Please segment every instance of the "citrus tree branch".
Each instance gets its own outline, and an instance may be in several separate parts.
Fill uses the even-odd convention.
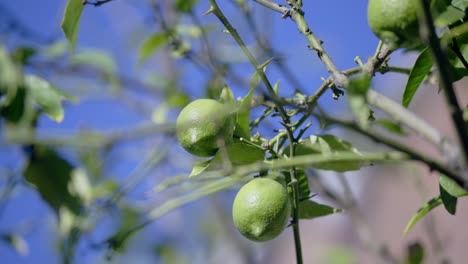
[[[465,175],[461,175],[456,171],[437,160],[434,159],[419,152],[414,150],[406,145],[382,136],[371,131],[363,128],[356,123],[352,121],[347,121],[336,119],[322,113],[320,117],[332,123],[338,124],[343,127],[353,130],[369,138],[408,155],[410,159],[422,162],[429,166],[430,170],[435,170],[447,176],[462,186],[468,187],[468,177]]]
[[[290,152],[290,158],[294,158],[295,154],[295,140],[293,128],[291,125],[290,118],[283,106],[282,100],[275,91],[269,80],[263,70],[259,65],[256,59],[247,47],[235,28],[231,24],[217,4],[216,0],[209,0],[211,6],[207,13],[213,13],[226,28],[247,57],[264,84],[276,107],[282,119],[282,124],[285,128],[291,144],[289,148]],[[303,264],[301,241],[300,242],[299,220],[299,189],[295,167],[290,167],[291,179],[290,184],[293,191],[293,218],[292,225],[293,227],[297,264]]]
[[[328,71],[331,75],[333,77],[333,81],[336,86],[341,87],[347,86],[348,79],[343,73],[339,71],[330,57],[325,50],[322,45],[323,42],[315,36],[304,17],[304,12],[299,8],[297,8],[297,2],[291,3],[296,8],[288,8],[267,0],[253,0],[260,4],[282,14],[283,18],[290,17],[296,24],[300,32],[305,36],[309,43],[309,48],[315,51],[320,59],[325,65]]]
[[[439,73],[440,83],[444,92],[448,107],[450,113],[460,142],[464,153],[465,166],[468,161],[468,129],[463,119],[463,112],[462,112],[453,87],[452,82],[450,68],[451,70],[450,64],[446,55],[442,49],[437,35],[435,31],[434,23],[431,11],[431,4],[429,0],[420,0],[422,11],[420,15],[421,26],[420,30],[422,39],[428,44],[432,52]]]

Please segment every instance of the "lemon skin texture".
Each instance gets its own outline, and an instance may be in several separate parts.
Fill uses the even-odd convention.
[[[371,29],[376,35],[393,49],[400,47],[411,48],[421,45],[421,41],[419,35],[418,10],[419,6],[419,0],[369,0],[368,5],[368,22]]]
[[[209,99],[198,99],[188,104],[180,113],[176,122],[176,135],[180,144],[185,150],[194,155],[202,157],[207,157],[212,156],[216,153],[221,143],[226,145],[232,142],[236,122],[235,115],[232,110],[232,107],[223,104],[215,100]]]
[[[285,187],[278,182],[268,178],[255,178],[246,184],[240,189],[235,198],[232,211],[234,224],[241,234],[250,240],[260,242],[271,240],[280,235],[287,225],[291,212],[291,206],[288,193]]]

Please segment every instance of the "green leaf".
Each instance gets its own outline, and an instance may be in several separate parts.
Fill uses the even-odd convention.
[[[23,175],[26,181],[34,187],[45,201],[52,207],[57,214],[62,207],[64,207],[76,215],[80,213],[82,206],[82,201],[80,198],[78,193],[74,194],[70,191],[72,183],[72,175],[74,168],[71,164],[59,156],[55,151],[35,145],[31,158],[24,168]]]
[[[2,116],[8,121],[12,123],[18,123],[21,119],[22,118],[25,111],[26,90],[22,87],[20,87],[16,93],[16,95],[13,99],[6,107],[2,108],[0,108],[0,115]]]
[[[189,176],[189,178],[196,176],[200,174],[206,170],[210,165],[210,163],[212,159],[207,160],[201,161],[196,163],[192,169],[191,173]]]
[[[40,54],[51,58],[58,58],[63,56],[67,54],[68,48],[68,43],[65,41],[60,40],[58,41],[52,42],[52,43],[44,47],[40,50]]]
[[[199,0],[176,0],[175,4],[174,6],[176,10],[182,13],[190,13],[195,5],[198,1]]]
[[[168,35],[165,33],[157,33],[159,34],[154,34],[147,38],[143,43],[140,49],[139,59],[140,63],[142,63],[148,59],[157,49],[161,47],[166,43],[168,39]]]
[[[16,48],[14,52],[12,54],[12,58],[19,63],[23,65],[26,64],[27,64],[28,60],[37,53],[37,50],[33,48],[29,47],[18,47],[20,48]]]
[[[93,67],[99,70],[108,76],[116,72],[117,67],[115,62],[111,55],[102,50],[92,49],[94,50],[87,50],[75,55],[72,60],[70,64],[79,65],[88,65]]]
[[[452,77],[453,81],[457,81],[468,75],[468,71],[465,67],[460,59],[455,52],[450,49],[447,50],[449,60],[452,67],[452,73],[453,73]],[[459,37],[456,40],[458,43],[460,50],[461,54],[467,61],[468,57],[468,35],[466,34]]]
[[[429,48],[425,48],[420,54],[417,59],[410,73],[405,89],[402,100],[402,106],[408,107],[414,95],[427,75],[430,71],[434,63],[431,52]]]
[[[348,101],[352,111],[356,117],[359,124],[364,127],[369,127],[369,119],[372,113],[367,103],[366,95],[371,83],[371,77],[365,74],[357,78],[351,79],[346,88],[348,97]]]
[[[23,79],[21,67],[15,62],[6,49],[0,44],[0,104],[0,108],[9,104],[15,98],[17,90],[18,90],[22,83]]]
[[[234,96],[231,89],[226,85],[225,84],[223,88],[219,97],[220,97],[219,101],[222,103],[233,104],[235,103]]]
[[[453,180],[448,177],[444,175],[440,175],[439,179],[439,183],[442,188],[449,194],[455,197],[459,197],[468,196],[468,190],[466,190]]]
[[[455,215],[456,211],[457,201],[457,197],[453,196],[446,191],[443,187],[443,186],[439,184],[440,196],[442,200],[444,206],[447,212],[453,215]]]
[[[400,135],[408,135],[408,132],[403,129],[400,125],[396,123],[391,120],[385,119],[380,119],[375,122],[375,123],[380,125],[389,131]]]
[[[302,219],[311,219],[336,213],[343,212],[343,210],[342,209],[338,209],[325,205],[317,203],[311,200],[307,200],[299,203],[299,218]]]
[[[432,199],[423,205],[418,211],[410,220],[406,227],[404,233],[404,237],[408,233],[413,226],[425,215],[433,209],[443,204],[443,201],[441,195]],[[439,178],[439,183],[441,190],[443,189],[446,193],[453,197],[458,198],[468,196],[468,191],[464,189],[454,181],[446,176],[442,174]],[[454,207],[453,201],[451,205],[449,202],[448,206],[449,208]],[[453,209],[446,209],[449,210],[456,211]]]
[[[236,129],[235,127],[234,135],[245,139],[250,139],[250,133],[251,133],[249,124],[250,120],[250,113],[252,101],[252,98],[254,93],[255,87],[252,87],[249,91],[247,95],[244,97],[240,103],[239,110],[238,108],[237,114]]]
[[[9,245],[14,248],[14,249],[19,255],[24,256],[28,255],[29,249],[28,245],[24,238],[22,236],[15,234],[2,234],[1,236],[0,234],[0,239]]]
[[[137,225],[139,217],[141,213],[133,208],[126,206],[122,206],[120,213],[120,217],[118,218],[120,221],[119,226],[119,230],[113,235],[105,240],[108,244],[110,250],[117,252],[124,252],[127,243],[129,239],[134,232],[127,232]]]
[[[71,53],[73,54],[76,45],[78,34],[81,15],[84,7],[82,1],[78,0],[69,0],[67,4],[61,25],[61,27],[66,37],[70,44]]]
[[[465,16],[465,12],[451,5],[449,5],[444,12],[440,13],[437,17],[434,22],[435,25],[439,27],[448,26],[453,24],[456,22],[461,21],[464,17]]]
[[[151,120],[156,124],[162,124],[166,123],[167,119],[167,115],[170,109],[166,103],[162,103],[152,112],[151,116]]]
[[[461,10],[466,10],[468,7],[468,0],[452,0],[451,5]]]
[[[348,152],[353,155],[360,156],[360,152],[356,149],[348,142],[336,137],[332,135],[321,135],[319,136],[311,136],[308,140],[304,140],[299,142],[296,147],[296,155],[300,156],[304,155],[317,154],[322,154],[325,156],[338,152]],[[356,170],[358,170],[362,167],[370,164],[369,162],[357,161],[348,161],[344,162],[327,162],[319,163],[312,165],[313,168],[325,170],[331,170],[341,172]]]
[[[424,259],[424,249],[420,243],[419,242],[415,242],[415,243],[410,244],[407,249],[406,259],[405,260],[405,264],[422,264]]]
[[[194,167],[190,176],[191,177],[198,175],[202,172],[205,171],[217,170],[225,168],[227,166],[240,166],[245,165],[264,160],[265,151],[244,141],[239,141],[237,140],[232,143],[226,146],[225,149],[219,149],[215,155],[211,160],[205,161],[199,163]]]
[[[49,117],[57,122],[62,122],[64,115],[64,111],[61,103],[62,99],[69,99],[74,100],[74,98],[64,93],[56,88],[51,84],[47,81],[35,75],[26,75],[24,78],[25,85],[32,97],[34,101]]]
[[[410,220],[407,225],[404,231],[403,236],[406,236],[407,234],[418,221],[424,216],[432,210],[442,204],[442,200],[440,196],[439,196],[430,200],[421,207],[417,212]]]

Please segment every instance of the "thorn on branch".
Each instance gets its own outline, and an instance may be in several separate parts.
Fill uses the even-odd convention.
[[[85,5],[92,5],[96,7],[97,7],[106,3],[113,1],[114,0],[96,0],[91,2],[87,0],[82,0],[82,4]]]
[[[285,19],[292,16],[291,15],[292,10],[290,9],[286,10],[286,11],[282,13],[281,18],[284,19]]]

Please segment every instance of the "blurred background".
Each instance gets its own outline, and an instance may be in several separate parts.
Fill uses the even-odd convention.
[[[147,213],[169,199],[189,191],[190,185],[158,192],[157,188],[171,179],[189,174],[196,159],[182,149],[172,135],[174,122],[181,107],[191,100],[206,97],[217,98],[224,83],[232,89],[235,97],[244,97],[249,89],[248,82],[254,70],[233,40],[214,15],[201,15],[210,7],[207,0],[199,0],[191,12],[181,13],[171,0],[139,1],[115,0],[100,6],[86,5],[83,11],[75,53],[72,58],[60,25],[67,2],[55,0],[33,1],[22,0],[12,1],[0,0],[0,44],[8,51],[31,50],[32,54],[22,68],[25,73],[39,75],[77,100],[64,102],[64,119],[59,123],[44,115],[38,117],[35,143],[51,147],[68,163],[79,169],[83,179],[80,185],[89,193],[95,209],[74,241],[73,230],[65,236],[67,222],[43,200],[38,192],[29,186],[22,176],[27,157],[21,137],[12,141],[4,122],[0,123],[0,235],[0,255],[2,263],[63,263],[68,248],[75,263],[294,263],[295,255],[292,231],[289,227],[278,239],[264,243],[249,242],[235,230],[231,218],[231,205],[237,189],[220,192],[173,210],[132,235],[116,252],[107,239],[117,232],[137,225]],[[403,259],[409,246],[417,242],[425,249],[425,263],[465,263],[468,234],[465,225],[468,221],[468,202],[459,199],[457,216],[448,215],[442,207],[436,209],[414,227],[406,237],[402,236],[406,224],[421,205],[438,194],[438,175],[422,165],[413,163],[377,165],[354,172],[343,173],[310,171],[309,183],[316,200],[342,209],[344,205],[329,197],[324,190],[330,190],[352,204],[345,212],[300,222],[305,263],[386,263]],[[280,83],[279,94],[292,98],[296,89],[310,96],[328,75],[325,67],[292,22],[252,1],[224,1],[217,1],[260,62],[275,58],[266,71],[271,81]],[[364,61],[374,53],[378,40],[367,26],[367,1],[330,0],[326,1],[304,1],[303,9],[311,29],[324,43],[324,47],[340,70],[356,67],[354,60],[357,55]],[[433,85],[423,85],[409,108],[455,142],[453,130],[444,99]],[[389,73],[373,79],[373,88],[400,102],[407,75]],[[347,140],[359,149],[371,151],[385,148],[354,133],[334,127],[323,131],[316,122],[307,134],[331,133]],[[351,118],[346,99],[333,100],[332,92],[327,92],[318,103],[332,115],[342,118]],[[270,118],[253,131],[269,139],[281,128],[278,118]],[[411,67],[418,53],[395,52],[388,64],[403,67]],[[407,136],[400,140],[431,155],[439,155],[434,148],[416,136]],[[467,82],[461,79],[456,85],[462,106],[468,105]],[[170,43],[161,36],[169,28],[174,31],[179,41]],[[153,38],[153,52],[144,51],[149,38]],[[252,110],[252,120],[262,115],[263,108]],[[109,196],[114,197],[113,203],[104,204]],[[262,86],[256,94],[265,93]]]

